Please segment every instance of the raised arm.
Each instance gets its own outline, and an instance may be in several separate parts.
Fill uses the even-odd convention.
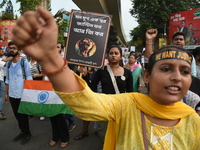
[[[51,13],[41,7],[38,7],[38,13],[33,11],[29,11],[25,12],[23,16],[18,20],[16,25],[13,30],[13,37],[12,41],[20,48],[24,50],[27,54],[35,59],[39,62],[42,67],[43,71],[51,73],[58,72],[54,74],[47,74],[47,75],[51,82],[55,90],[62,92],[68,92],[66,93],[72,92],[79,91],[83,89],[72,72],[68,67],[64,67],[64,60],[58,52],[56,48],[58,36],[58,29],[53,17]]]
[[[158,33],[157,29],[150,29],[146,31],[146,44],[144,56],[148,58],[150,57],[153,51],[152,52],[153,46],[153,40],[154,40]]]

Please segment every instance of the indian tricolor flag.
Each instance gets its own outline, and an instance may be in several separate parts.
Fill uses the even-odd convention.
[[[73,114],[73,113],[64,103],[57,95],[53,90],[50,81],[46,81],[30,80],[25,80],[23,93],[22,96],[22,97],[18,111],[20,113],[31,115],[39,116],[50,117],[54,116],[58,114]]]

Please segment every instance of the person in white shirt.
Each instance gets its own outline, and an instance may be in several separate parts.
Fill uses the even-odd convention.
[[[6,118],[6,116],[2,113],[2,109],[4,104],[4,100],[5,86],[4,80],[5,72],[5,63],[6,62],[2,61],[4,52],[2,48],[0,48],[0,120],[5,120]]]

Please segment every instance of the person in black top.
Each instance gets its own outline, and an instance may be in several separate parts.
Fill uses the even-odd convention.
[[[119,93],[133,92],[133,80],[132,76],[131,71],[120,66],[120,62],[122,59],[122,51],[120,47],[116,45],[112,45],[112,46],[108,48],[107,55],[108,55],[109,65],[104,67],[103,69],[99,69],[94,75],[94,77],[92,81],[92,90],[95,92],[97,92],[97,86],[99,83],[100,81],[102,89],[102,93],[109,94],[116,94],[117,92],[115,89],[115,85],[114,87],[113,82],[116,82]],[[105,121],[100,121],[102,122],[98,122],[97,129],[97,133],[103,143],[104,143],[104,139],[107,127],[107,122]],[[114,80],[112,83],[112,78],[108,70],[110,68],[112,72],[114,77],[113,80]]]
[[[114,45],[110,47],[109,46],[107,54],[108,52],[109,65],[112,71],[118,87],[120,93],[131,92],[133,92],[133,81],[131,73],[131,71],[120,66],[120,62],[122,58],[122,51],[120,47],[116,45]],[[107,69],[108,69],[108,66],[106,66],[102,69],[100,69],[96,72],[92,81],[92,90],[96,92],[97,92],[97,85],[101,82],[102,89],[102,93],[109,94],[116,94],[110,75]]]

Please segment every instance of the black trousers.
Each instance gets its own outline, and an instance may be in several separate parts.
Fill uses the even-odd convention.
[[[50,118],[51,123],[52,127],[52,136],[53,134],[52,140],[56,142],[60,139],[62,143],[63,142],[68,142],[69,140],[69,133],[67,123],[65,118],[63,114],[58,114],[58,115],[51,117]]]
[[[19,99],[20,98],[15,98],[9,97],[10,102],[15,116],[18,122],[18,125],[22,133],[26,134],[30,134],[29,126],[29,122],[28,115],[24,114],[22,114],[18,113],[19,103],[20,105],[21,98]]]

